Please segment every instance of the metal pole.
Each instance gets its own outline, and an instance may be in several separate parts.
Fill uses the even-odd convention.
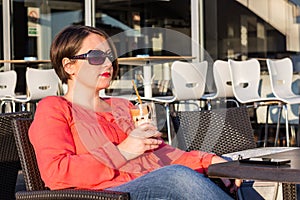
[[[195,61],[197,61],[202,60],[198,57],[200,56],[199,52],[200,48],[200,39],[199,26],[201,26],[200,22],[199,21],[199,2],[198,0],[191,0],[191,36],[192,42],[191,40],[192,52],[192,56],[195,57]],[[201,2],[203,1],[201,0],[199,1]],[[201,13],[202,15],[202,12]]]
[[[95,0],[85,0],[85,25],[89,26],[93,26],[94,28],[95,24]]]
[[[3,28],[4,32],[3,33],[3,50],[4,60],[11,60],[11,37],[10,14],[10,2],[12,1],[2,1],[3,11]],[[11,64],[9,63],[4,63],[4,71],[12,70],[11,69]]]

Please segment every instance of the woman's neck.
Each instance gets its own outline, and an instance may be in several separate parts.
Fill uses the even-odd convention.
[[[92,110],[96,112],[107,112],[111,111],[111,106],[105,101],[99,97],[99,91],[93,91],[90,89],[84,88],[78,89],[80,88],[76,88],[76,90],[73,89],[75,88],[70,88],[64,96],[64,98],[73,103],[77,105],[79,105],[87,109]],[[77,92],[73,92],[75,91],[79,91]]]

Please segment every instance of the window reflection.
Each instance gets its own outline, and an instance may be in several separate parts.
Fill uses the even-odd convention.
[[[154,0],[150,1],[144,1],[128,0],[126,1],[96,1],[96,26],[102,28],[111,36],[118,34],[124,31],[126,31],[123,38],[114,37],[117,48],[121,56],[152,55],[173,55],[174,53],[164,50],[172,48],[175,52],[182,48],[182,46],[170,41],[173,38],[164,31],[150,32],[152,33],[143,32],[143,27],[150,27],[155,28],[157,27],[170,29],[185,34],[189,37],[191,33],[190,20],[190,2],[188,1],[173,0],[163,1]],[[186,55],[191,55],[190,48],[187,49]],[[147,46],[147,48],[139,49],[134,47],[144,47]],[[188,48],[191,44],[187,44]],[[121,52],[127,52],[124,54]]]
[[[79,23],[84,24],[83,18],[84,0],[61,1],[45,0],[36,1],[32,0],[27,0],[23,1],[17,0],[13,0],[13,18],[14,22],[13,33],[13,51],[15,55],[11,56],[15,59],[23,59],[27,57],[36,57],[38,60],[49,59],[49,50],[52,39],[55,35],[59,31],[67,25]]]
[[[13,10],[11,18],[13,19],[11,45],[12,43],[12,54],[11,58],[14,60],[49,60],[49,50],[53,38],[60,30],[69,25],[74,24],[84,24],[84,0],[29,0],[13,0],[12,6]],[[26,67],[35,67],[47,68],[51,67],[50,63],[46,64],[12,64],[11,68],[17,71],[18,79],[16,92],[25,94],[26,90],[25,75]]]

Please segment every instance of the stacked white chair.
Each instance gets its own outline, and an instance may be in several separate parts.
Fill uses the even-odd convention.
[[[61,83],[54,69],[40,69],[30,68],[28,67],[26,71],[26,75],[27,95],[27,102],[34,105],[33,109],[35,109],[35,107],[39,100],[40,100],[45,97],[50,96],[55,96],[59,94],[60,90]],[[30,110],[30,108],[27,109]]]
[[[171,146],[172,144],[172,139],[170,123],[170,109],[169,105],[175,102],[180,104],[183,103],[190,103],[187,101],[194,100],[199,101],[203,95],[205,90],[206,77],[208,64],[207,61],[197,62],[192,62],[176,61],[172,63],[171,70],[171,79],[173,87],[173,96],[164,96],[154,97],[148,98],[142,97],[142,101],[143,100],[151,101],[164,104],[165,109],[166,113],[166,118],[168,137],[168,141]]]
[[[253,59],[242,61],[236,61],[229,59],[228,62],[229,62],[230,70],[233,86],[233,92],[237,100],[242,104],[253,106],[255,109],[260,106],[267,106],[266,120],[265,131],[265,135],[264,146],[268,145],[267,144],[268,132],[268,118],[269,106],[273,105],[277,105],[279,110],[278,114],[278,118],[276,131],[276,135],[274,143],[275,147],[277,145],[278,141],[280,127],[280,123],[282,108],[286,109],[285,110],[286,126],[286,143],[289,147],[289,133],[287,113],[287,106],[285,101],[276,97],[261,97],[258,92],[259,91],[260,71],[260,64],[257,59]]]
[[[232,86],[232,84],[230,72],[229,65],[227,61],[220,60],[216,60],[213,65],[213,72],[214,80],[216,87],[216,91],[215,93],[203,94],[202,99],[206,100],[208,109],[209,111],[211,108],[211,101],[214,100],[223,100],[225,103],[229,101],[234,102],[237,107],[239,106],[238,102],[235,100],[233,91]]]
[[[23,104],[27,102],[27,98],[26,97],[24,98],[17,96],[16,97],[15,90],[17,82],[17,74],[14,70],[10,70],[8,71],[0,72],[0,94],[1,108],[1,112],[4,105],[5,107],[5,112],[15,112],[16,106],[16,102],[21,103]],[[24,106],[22,106],[22,110],[24,110]]]
[[[26,75],[26,81],[28,93],[28,98],[27,96],[28,101],[37,101],[47,96],[56,95],[58,94],[59,89],[60,81],[54,70],[55,69],[43,69],[27,68]]]
[[[300,95],[296,94],[292,91],[293,75],[293,64],[291,59],[289,58],[285,58],[281,59],[277,59],[277,60],[266,59],[270,79],[271,83],[271,87],[272,91],[275,96],[288,104],[292,105],[296,104],[300,104]],[[298,107],[298,117],[299,115],[299,105]],[[297,143],[299,144],[299,140]]]

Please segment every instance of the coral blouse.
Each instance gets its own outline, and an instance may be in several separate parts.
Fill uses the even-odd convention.
[[[160,167],[173,164],[179,164],[187,166],[201,173],[205,173],[214,155],[209,153],[197,151],[186,152],[173,147],[164,143],[156,150],[147,152],[133,160],[127,161],[118,150],[116,146],[124,140],[133,128],[133,123],[130,116],[129,109],[133,105],[125,99],[113,98],[104,99],[112,108],[112,112],[94,112],[73,104],[62,97],[56,96],[47,97],[40,101],[37,107],[34,120],[29,130],[29,137],[35,151],[40,172],[45,185],[51,189],[77,188],[80,189],[103,189],[123,184]]]

